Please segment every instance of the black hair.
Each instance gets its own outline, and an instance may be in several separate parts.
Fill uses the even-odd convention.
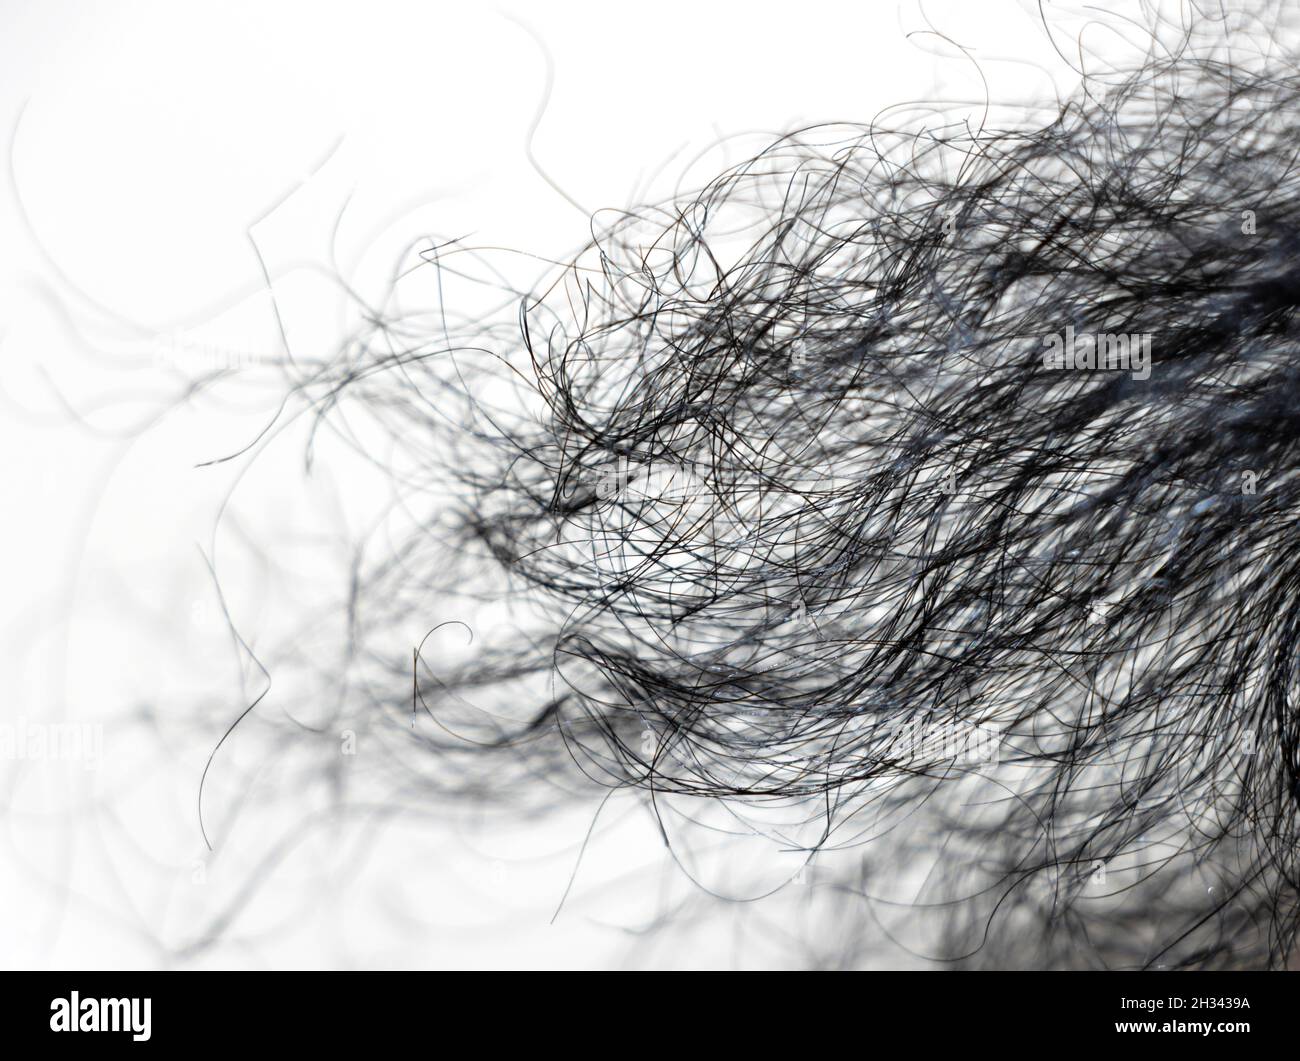
[[[1300,333],[1300,75],[1283,47],[1245,61],[1216,44],[1225,28],[1210,14],[1161,37],[1133,69],[1091,77],[1040,124],[922,126],[906,118],[800,129],[670,201],[593,217],[591,243],[527,292],[497,284],[500,305],[409,314],[383,306],[327,366],[292,366],[292,400],[391,477],[396,517],[366,540],[348,574],[344,663],[325,669],[354,719],[386,731],[403,784],[433,798],[498,802],[531,813],[607,790],[637,794],[658,817],[675,858],[711,809],[819,866],[835,854],[836,963],[862,964],[898,950],[952,965],[1072,967],[1283,966],[1295,943],[1300,781]],[[483,278],[483,255],[454,240],[420,248],[412,276],[440,283]],[[510,606],[510,627],[466,633],[471,604]],[[458,663],[431,651],[422,630],[473,643]]]

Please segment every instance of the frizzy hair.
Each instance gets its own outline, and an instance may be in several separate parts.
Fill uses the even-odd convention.
[[[1284,965],[1295,944],[1300,778],[1300,334],[1300,76],[1285,49],[1231,62],[1215,42],[1223,28],[1206,15],[1126,71],[1091,78],[1038,124],[890,121],[802,128],[667,202],[593,216],[590,244],[528,291],[486,281],[485,254],[455,241],[420,243],[407,272],[428,286],[483,280],[475,308],[377,309],[327,365],[289,365],[290,409],[354,447],[392,483],[391,517],[359,546],[347,580],[342,663],[309,662],[342,695],[337,717],[386,736],[394,775],[429,798],[507,804],[526,814],[615,791],[643,800],[679,860],[695,823],[719,812],[817,864],[836,851],[837,962],[860,964],[892,947],[948,965],[1124,968]],[[1066,334],[1147,336],[1150,373],[1044,367],[1044,345]],[[494,606],[512,616],[495,634],[469,617]],[[469,649],[457,660],[428,646],[451,635]],[[923,901],[896,900],[916,875],[927,878]]]

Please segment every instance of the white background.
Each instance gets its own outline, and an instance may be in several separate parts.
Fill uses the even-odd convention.
[[[273,279],[296,356],[324,355],[341,336],[329,269],[379,276],[404,242],[432,232],[558,257],[585,241],[590,211],[666,190],[690,158],[728,136],[773,134],[812,122],[865,121],[896,102],[934,101],[943,120],[980,115],[986,84],[1002,103],[1067,93],[1079,79],[1049,42],[1034,4],[987,0],[917,3],[746,2],[321,4],[5,3],[0,8],[0,121],[12,173],[0,197],[0,438],[5,518],[0,526],[4,720],[84,720],[105,725],[104,759],[96,771],[65,763],[0,762],[0,955],[6,966],[740,964],[781,960],[736,950],[730,922],[714,912],[666,950],[606,928],[653,916],[663,853],[647,823],[630,819],[596,839],[565,915],[549,924],[591,817],[587,807],[535,829],[465,834],[432,821],[401,823],[358,854],[307,850],[289,857],[210,948],[183,951],[246,881],[256,858],[239,844],[294,819],[293,793],[253,809],[215,861],[204,853],[193,799],[212,740],[241,706],[233,660],[209,652],[212,597],[201,554],[226,474],[194,465],[246,442],[271,398],[255,387],[229,408],[179,403],[177,373],[159,370],[159,351],[193,348],[279,353],[263,265]],[[1058,43],[1112,48],[1118,39],[1083,12],[1062,18]],[[144,705],[176,726],[145,742],[121,724]],[[214,714],[192,725],[197,702],[216,703]],[[286,509],[272,481],[253,488]],[[933,26],[964,45],[966,56],[927,30]],[[334,260],[329,234],[345,204]]]

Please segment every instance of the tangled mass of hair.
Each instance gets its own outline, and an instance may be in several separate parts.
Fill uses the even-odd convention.
[[[1286,54],[1225,55],[1225,23],[1199,20],[1172,44],[1158,34],[1142,63],[1083,83],[1044,123],[873,123],[806,128],[657,205],[594,215],[590,245],[527,291],[490,278],[485,256],[458,243],[422,244],[401,282],[445,293],[433,310],[377,309],[328,365],[293,369],[292,394],[314,427],[350,442],[392,485],[388,515],[359,547],[346,598],[346,652],[330,683],[427,797],[509,803],[525,814],[617,792],[652,811],[670,854],[689,876],[692,833],[759,835],[809,868],[830,864],[831,917],[845,964],[890,961],[891,948],[943,965],[1119,968],[1284,967],[1294,947],[1300,862],[1300,77]]]

